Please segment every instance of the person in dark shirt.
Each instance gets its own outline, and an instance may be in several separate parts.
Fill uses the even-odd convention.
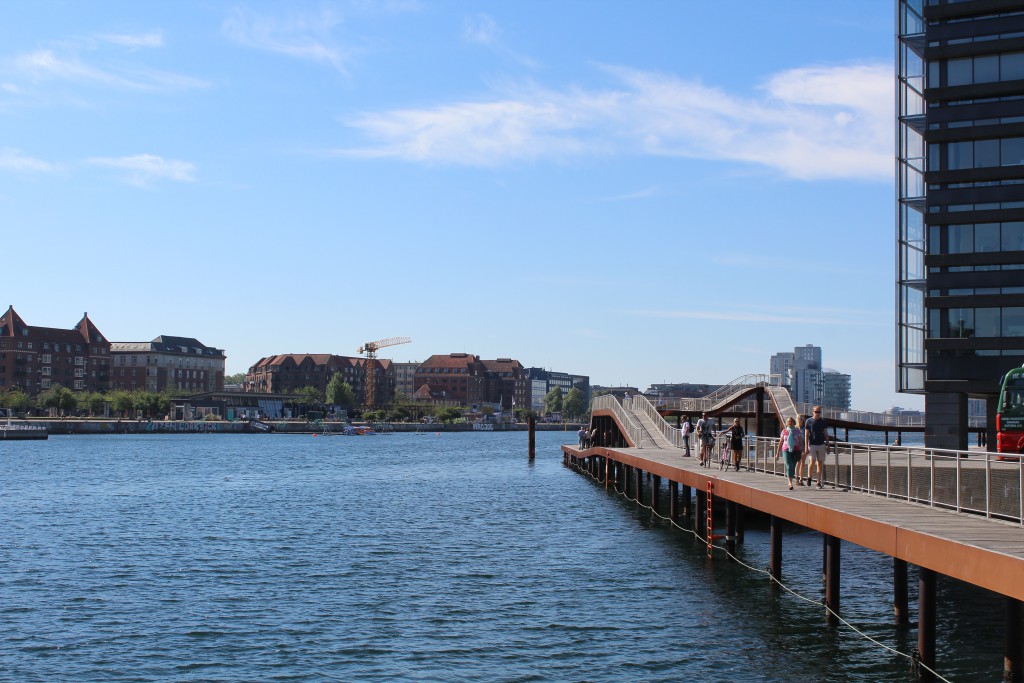
[[[827,432],[827,423],[822,416],[822,410],[820,406],[814,406],[811,418],[805,422],[804,431],[806,441],[805,448],[807,467],[807,486],[811,485],[813,469],[817,467],[818,477],[817,488],[822,489],[825,476],[825,459],[827,452],[827,442],[830,437]],[[836,460],[837,460],[835,478],[838,483],[838,454]]]

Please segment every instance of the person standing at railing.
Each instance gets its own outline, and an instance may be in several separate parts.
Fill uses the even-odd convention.
[[[690,442],[690,438],[693,428],[689,416],[683,416],[682,424],[681,428],[683,445],[685,450],[683,457],[691,457]]]
[[[827,451],[827,442],[830,437],[827,431],[828,425],[822,414],[822,407],[815,405],[813,409],[812,417],[804,423],[804,430],[806,442],[807,464],[807,486],[811,485],[813,467],[817,466],[818,476],[817,488],[822,489],[825,476],[825,471]],[[838,484],[838,451],[836,451],[836,464],[834,481]]]
[[[803,441],[803,436],[793,416],[786,419],[786,427],[781,433],[775,458],[776,462],[782,454],[784,460],[789,490],[793,490],[796,465],[800,458]]]

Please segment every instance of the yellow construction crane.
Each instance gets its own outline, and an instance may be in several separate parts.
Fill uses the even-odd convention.
[[[366,372],[365,385],[365,406],[367,410],[374,409],[376,402],[375,380],[376,372],[376,366],[375,362],[377,349],[412,342],[410,337],[393,337],[366,343],[359,347],[357,353],[365,355],[365,368]]]

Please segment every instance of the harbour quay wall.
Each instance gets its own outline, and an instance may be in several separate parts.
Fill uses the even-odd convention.
[[[269,433],[252,427],[247,421],[206,421],[202,420],[182,421],[148,420],[73,419],[55,420],[31,419],[26,422],[36,425],[45,425],[51,435],[128,434],[215,433],[220,434]],[[413,423],[388,423],[371,425],[380,432],[467,432],[528,431],[527,423],[503,425],[477,425],[469,423],[433,423],[429,424]],[[294,420],[264,421],[275,434],[306,434],[342,431],[347,423],[335,422],[313,423]],[[562,431],[574,434],[582,425],[572,423],[537,423],[536,431]],[[357,426],[364,424],[356,422]]]

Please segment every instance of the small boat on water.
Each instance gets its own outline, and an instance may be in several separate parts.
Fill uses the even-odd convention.
[[[376,435],[376,431],[372,427],[368,426],[355,426],[353,428],[356,435]]]
[[[9,418],[5,424],[0,424],[0,440],[44,440],[48,439],[48,428],[44,425],[32,425],[30,424],[12,423]]]

